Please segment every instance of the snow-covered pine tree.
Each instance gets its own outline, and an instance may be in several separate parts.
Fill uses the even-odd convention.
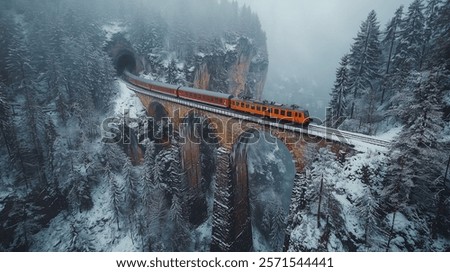
[[[127,212],[129,216],[130,225],[134,221],[132,220],[136,214],[139,197],[138,187],[136,175],[133,169],[133,166],[130,159],[126,157],[125,162],[123,167],[122,174],[125,181],[126,191],[126,197],[125,197],[128,207]]]
[[[45,220],[46,213],[45,209],[48,208],[44,206],[36,199],[42,200],[41,196],[39,196],[39,193],[45,194],[46,192],[32,192],[27,195],[20,196],[15,196],[15,198],[11,203],[10,211],[9,215],[3,223],[3,230],[11,231],[14,235],[6,238],[6,240],[3,236],[1,242],[7,242],[8,250],[6,251],[28,251],[30,246],[33,242],[33,235],[37,233],[43,227],[43,223]]]
[[[423,38],[423,42],[421,54],[422,60],[421,58],[420,67],[421,69],[426,67],[433,68],[430,65],[431,58],[430,57],[430,53],[432,38],[436,35],[437,27],[437,20],[440,8],[442,4],[442,0],[428,0],[425,7],[424,14],[425,21]]]
[[[173,228],[173,232],[171,236],[173,251],[184,251],[188,250],[190,246],[191,240],[188,221],[183,214],[183,209],[181,201],[177,195],[173,195],[172,204],[169,211],[169,217],[168,215],[169,223],[170,227]]]
[[[448,71],[450,68],[450,32],[450,1],[446,1],[445,3],[439,10],[438,16],[435,22],[435,34],[433,38],[433,44],[430,49],[431,51],[432,64],[430,66],[439,64],[444,65]]]
[[[403,213],[421,229],[431,229],[431,226],[421,225],[425,222],[415,220],[415,216],[427,219],[427,224],[431,224],[437,210],[436,196],[437,188],[444,167],[442,163],[442,147],[437,137],[441,134],[443,129],[442,112],[442,92],[437,80],[437,72],[431,72],[418,82],[411,92],[412,99],[409,103],[405,103],[404,109],[401,113],[405,126],[394,145],[390,154],[391,163],[388,168],[386,190],[385,194],[394,214],[399,210]],[[392,228],[396,222],[392,222],[389,241],[393,238]],[[406,209],[406,207],[414,207],[414,209]]]
[[[145,150],[144,159],[142,180],[141,184],[142,184],[143,195],[142,197],[144,201],[143,202],[145,206],[149,206],[151,201],[151,194],[155,186],[154,174],[155,168],[155,143],[152,141],[147,141],[145,146]]]
[[[0,48],[4,49],[0,51],[0,63],[5,63],[9,52],[8,48],[9,48],[12,41],[13,34],[14,28],[14,24],[12,15],[2,9],[0,12]],[[10,82],[9,77],[9,73],[4,64],[0,69],[0,81],[4,84],[9,84]]]
[[[347,113],[347,103],[346,98],[350,91],[349,66],[349,56],[345,55],[341,60],[340,65],[336,72],[336,78],[333,89],[332,89],[330,105],[332,112],[330,126],[336,129],[342,120],[341,119],[345,117]]]
[[[415,155],[419,161],[415,162],[415,158],[412,162],[411,169],[415,169],[416,173],[412,178],[415,185],[412,192],[414,199],[423,209],[428,209],[435,204],[433,198],[432,192],[439,176],[441,176],[442,164],[442,160],[436,161],[438,154],[442,151],[440,142],[437,137],[441,132],[443,128],[442,113],[443,104],[442,103],[443,93],[438,79],[437,72],[433,72],[423,80],[417,88],[413,90],[413,104],[408,108],[413,112],[418,114],[409,115],[406,121],[406,129],[404,137],[409,137],[412,145],[412,149],[407,151],[411,157]]]
[[[0,129],[1,135],[9,156],[11,160],[14,156],[13,155],[13,151],[14,147],[12,145],[10,132],[11,120],[11,112],[9,104],[6,99],[5,95],[4,94],[4,88],[7,88],[4,84],[0,82]],[[12,136],[15,137],[15,135]]]
[[[109,163],[110,162],[107,162],[104,170],[105,172],[105,177],[110,187],[111,199],[112,208],[113,214],[113,218],[117,225],[117,230],[120,230],[120,226],[119,222],[121,215],[122,217],[123,211],[122,205],[123,203],[123,188],[118,182],[116,176],[112,173],[112,169]]]
[[[379,197],[374,192],[370,185],[365,185],[363,193],[361,197],[357,199],[356,205],[357,213],[361,220],[363,226],[364,232],[364,240],[367,250],[379,250],[380,241],[374,239],[381,235],[380,220],[381,216],[380,211]]]
[[[175,60],[173,59],[172,59],[167,69],[167,83],[173,84],[177,84],[177,77],[178,71]]]
[[[388,24],[384,33],[384,37],[382,43],[383,50],[386,56],[385,55],[386,68],[384,74],[384,79],[381,87],[382,89],[381,100],[381,104],[383,104],[385,99],[386,91],[389,91],[391,88],[391,84],[390,86],[392,80],[390,80],[391,76],[391,65],[393,58],[394,53],[396,50],[399,40],[400,32],[402,28],[403,6],[400,6],[396,11],[394,16]]]
[[[400,34],[400,32],[402,25],[403,11],[404,7],[400,6],[396,11],[394,16],[388,24],[384,33],[384,37],[382,43],[384,51],[387,52],[386,59],[386,68],[385,73],[386,75],[390,73],[391,63],[394,51],[397,45]]]
[[[20,86],[25,79],[31,79],[31,76],[34,71],[34,69],[31,65],[30,51],[24,35],[25,31],[22,24],[18,23],[13,26],[12,36],[8,49],[7,47],[8,52],[6,57],[5,62],[6,69],[8,73],[8,78],[13,82],[15,86]]]
[[[279,203],[273,207],[272,220],[269,237],[271,238],[270,243],[272,247],[272,251],[280,252],[283,248],[285,236],[286,222],[286,214],[281,204],[282,203]]]
[[[37,96],[34,84],[24,88],[25,94],[25,113],[23,117],[23,124],[26,124],[23,129],[28,136],[27,138],[23,139],[28,153],[29,153],[27,164],[31,165],[39,181],[39,185],[46,186],[48,182],[45,172],[45,167],[44,148],[42,144],[45,140],[45,119],[46,119],[41,107],[37,103]]]
[[[337,164],[335,155],[326,148],[320,148],[317,157],[311,169],[309,186],[305,195],[307,196],[309,201],[313,201],[317,204],[310,205],[310,208],[315,207],[309,213],[314,214],[317,219],[317,228],[323,227],[323,221],[326,221],[329,216],[333,217],[340,216],[339,212],[332,212],[329,210],[330,206],[328,203],[333,196],[332,192],[335,190],[334,186],[339,167]]]
[[[156,187],[162,188],[165,187],[166,182],[165,181],[165,177],[166,163],[168,160],[167,156],[166,158],[167,153],[165,150],[161,150],[156,156],[154,160],[153,177],[153,181]]]
[[[79,207],[79,211],[85,211],[90,210],[93,206],[93,202],[91,192],[91,187],[89,183],[89,181],[86,177],[79,175],[77,180],[72,181],[74,186],[75,186],[76,194],[78,199]]]
[[[169,166],[167,170],[168,173],[166,181],[171,188],[175,189],[181,198],[182,194],[187,191],[186,177],[183,171],[181,163],[181,159],[180,155],[179,148],[174,146],[169,149],[170,153]]]
[[[51,184],[52,189],[58,190],[58,183],[56,178],[54,174],[55,169],[54,168],[54,157],[55,149],[54,145],[56,140],[58,136],[56,131],[56,127],[51,119],[47,117],[44,127],[45,133],[44,145],[45,155],[44,153],[45,161],[45,165],[44,169],[47,176]]]
[[[349,61],[351,67],[350,72],[350,76],[352,80],[352,91],[351,95],[347,100],[351,105],[349,109],[350,113],[349,115],[352,120],[357,114],[362,106],[358,105],[358,100],[365,94],[367,90],[376,88],[376,81],[379,75],[380,59],[381,55],[379,38],[380,34],[379,25],[375,11],[372,10],[365,21],[363,22],[352,46]]]
[[[103,146],[101,156],[102,154],[103,164],[109,163],[110,166],[112,171],[117,173],[122,171],[123,166],[125,163],[125,159],[127,158],[125,153],[117,144],[113,144],[105,143]]]
[[[403,23],[399,43],[396,49],[392,64],[395,72],[399,74],[401,79],[404,79],[412,71],[419,71],[421,67],[422,53],[424,33],[425,19],[423,12],[423,4],[422,0],[416,0],[408,7],[408,11]]]

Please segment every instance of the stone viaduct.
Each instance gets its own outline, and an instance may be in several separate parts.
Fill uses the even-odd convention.
[[[291,153],[297,174],[302,173],[307,162],[305,155],[305,150],[312,147],[317,148],[327,146],[337,154],[351,151],[350,146],[336,142],[329,141],[319,138],[254,122],[243,120],[172,102],[146,94],[136,92],[149,116],[168,117],[177,131],[187,129],[184,134],[194,135],[182,145],[181,155],[183,168],[186,173],[190,189],[201,191],[201,175],[209,173],[201,173],[201,143],[211,138],[216,139],[216,171],[215,190],[221,192],[220,194],[214,193],[212,239],[211,251],[247,251],[252,250],[252,231],[250,211],[246,146],[254,141],[261,139],[262,132],[266,132],[283,142]],[[134,70],[140,70],[145,66],[125,42],[120,41],[109,48],[109,52],[119,73],[125,69]],[[208,128],[206,138],[195,126],[184,127],[187,118],[196,119],[196,124],[201,123]]]

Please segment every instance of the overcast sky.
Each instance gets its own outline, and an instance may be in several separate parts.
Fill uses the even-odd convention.
[[[392,18],[396,9],[403,4],[406,8],[413,0],[287,0],[238,0],[238,2],[248,4],[259,16],[264,31],[266,31],[270,62],[269,74],[277,72],[287,76],[296,75],[306,84],[301,87],[309,89],[311,86],[323,95],[329,93],[335,78],[335,71],[342,56],[349,51],[351,44],[359,29],[361,23],[373,8],[377,13],[382,31],[388,21]]]

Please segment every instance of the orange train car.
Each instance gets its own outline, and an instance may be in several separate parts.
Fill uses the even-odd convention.
[[[308,111],[299,109],[287,108],[280,104],[274,104],[264,103],[256,101],[239,99],[233,98],[235,99],[231,99],[231,104],[230,108],[237,111],[244,112],[273,119],[281,120],[292,123],[302,124],[303,126],[307,126],[311,121]]]
[[[247,113],[255,115],[284,121],[299,124],[307,127],[312,120],[307,110],[288,108],[283,105],[274,103],[265,103],[258,101],[235,98],[231,95],[193,88],[187,87],[179,87],[175,85],[167,84],[141,78],[134,75],[125,70],[124,74],[125,80],[136,86],[152,91],[169,95],[218,107],[231,109],[235,111]]]

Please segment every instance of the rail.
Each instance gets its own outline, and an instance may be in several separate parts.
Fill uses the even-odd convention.
[[[382,147],[390,147],[390,143],[391,142],[367,135],[340,130],[322,126],[311,124],[307,127],[302,127],[277,121],[266,119],[251,115],[240,113],[226,109],[200,103],[162,94],[161,93],[153,92],[131,84],[126,81],[123,81],[129,89],[135,92],[150,96],[182,105],[225,116],[259,124],[276,128],[304,134],[310,136],[323,138],[324,139],[349,145],[357,145],[361,143]]]

